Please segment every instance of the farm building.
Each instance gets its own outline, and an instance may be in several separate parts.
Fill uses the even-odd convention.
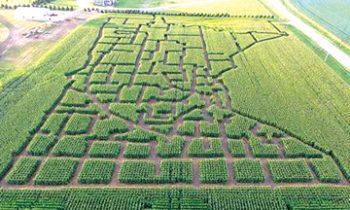
[[[20,19],[33,20],[42,21],[46,21],[50,20],[50,10],[45,8],[27,7],[18,7],[15,12],[16,18]]]
[[[116,4],[117,3],[119,2],[116,0],[94,0],[94,4],[98,6],[112,6]]]

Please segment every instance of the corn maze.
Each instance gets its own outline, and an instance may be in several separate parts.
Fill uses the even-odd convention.
[[[233,109],[231,96],[221,77],[230,71],[238,71],[235,61],[239,55],[259,44],[288,36],[289,35],[270,22],[275,30],[238,32],[197,25],[185,25],[172,22],[171,18],[164,16],[126,16],[109,17],[101,27],[94,44],[87,56],[87,63],[80,69],[67,69],[66,77],[71,81],[51,111],[47,113],[38,131],[20,153],[14,157],[14,164],[4,175],[0,185],[5,188],[27,187],[38,188],[48,186],[101,186],[122,187],[142,184],[152,186],[170,184],[196,186],[218,185],[233,186],[256,185],[268,186],[285,185],[292,183],[311,185],[322,183],[340,185],[348,183],[335,162],[329,156],[285,131],[256,119],[241,114]]]

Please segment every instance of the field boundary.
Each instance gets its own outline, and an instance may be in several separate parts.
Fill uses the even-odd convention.
[[[300,11],[295,7],[291,1],[292,0],[282,0],[282,3],[294,14],[298,17],[302,19],[305,23],[309,25],[323,35],[335,45],[339,47],[345,52],[349,55],[350,55],[350,44],[349,44],[345,42],[337,36],[320,24],[318,23],[310,17],[305,14],[301,11]]]

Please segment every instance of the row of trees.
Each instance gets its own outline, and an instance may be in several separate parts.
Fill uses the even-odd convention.
[[[39,5],[32,3],[34,4],[23,4],[15,5],[1,4],[0,7],[2,9],[15,9],[19,7],[33,7],[46,8],[52,10],[70,11],[72,11],[75,9],[71,6],[72,7],[64,6],[48,5]]]
[[[134,10],[127,10],[109,9],[89,8],[85,8],[84,11],[88,12],[97,11],[95,12],[106,13],[116,13],[135,14],[139,14],[156,15],[185,16],[206,17],[227,17],[246,18],[256,18],[273,19],[275,15],[232,15],[228,13],[196,13],[178,12],[174,12],[154,11]]]

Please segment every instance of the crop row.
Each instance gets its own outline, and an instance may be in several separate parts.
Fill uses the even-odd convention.
[[[203,139],[193,139],[189,147],[188,152],[189,156],[194,157],[223,157],[224,155],[221,139],[211,139],[207,140]]]
[[[130,144],[127,144],[124,155],[124,157],[129,158],[147,158],[150,156],[150,152],[151,148],[149,144],[132,143],[128,143]]]
[[[78,182],[84,184],[106,184],[110,182],[114,171],[115,165],[116,164],[112,161],[104,160],[89,160],[85,161],[81,170],[78,176]]]
[[[311,182],[313,178],[305,160],[296,160],[286,161],[274,160],[268,162],[268,166],[270,170],[272,178],[274,182]]]

